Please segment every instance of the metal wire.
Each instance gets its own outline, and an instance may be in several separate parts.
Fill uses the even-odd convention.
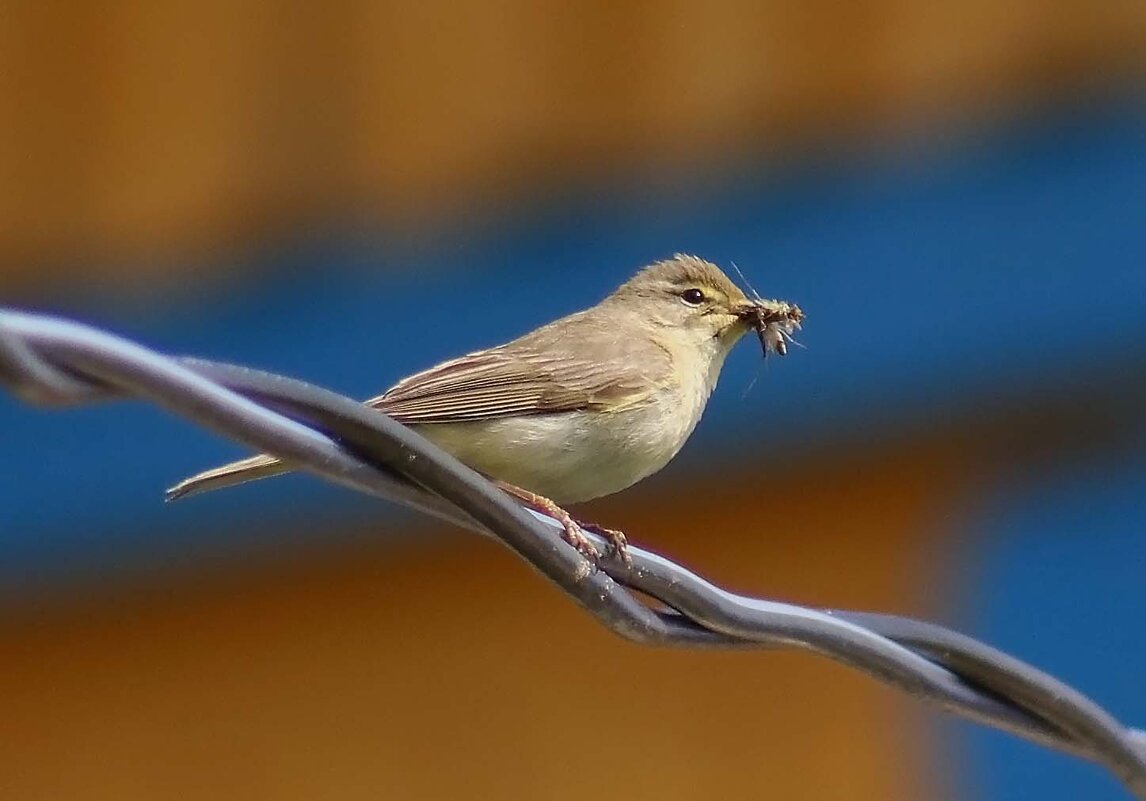
[[[479,475],[409,429],[351,399],[299,381],[238,366],[162,355],[135,343],[85,325],[53,317],[0,309],[0,382],[28,403],[57,406],[129,397],[142,398],[252,448],[284,458],[295,467],[359,491],[389,499],[502,541],[612,631],[640,644],[698,648],[797,648],[815,652],[963,717],[1102,764],[1112,771],[1135,797],[1146,801],[1146,732],[1125,727],[1086,696],[1041,671],[969,637],[930,623],[880,614],[804,607],[732,594],[657,554],[631,546],[632,566],[606,559],[598,570],[559,538],[556,522],[527,511]],[[630,589],[662,603],[660,609],[641,602]]]

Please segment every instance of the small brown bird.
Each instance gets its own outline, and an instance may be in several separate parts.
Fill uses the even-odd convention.
[[[622,532],[577,522],[561,507],[617,492],[660,470],[679,452],[701,417],[728,353],[743,334],[755,329],[764,352],[786,353],[786,343],[805,317],[797,305],[745,295],[715,264],[693,256],[679,254],[644,268],[597,305],[554,321],[506,344],[464,355],[403,379],[384,394],[365,402],[426,437],[528,506],[559,521],[566,540],[591,559],[600,557],[583,529],[606,536],[619,556],[628,559]],[[167,491],[168,500],[290,471],[290,466],[272,456],[259,455],[192,476]]]

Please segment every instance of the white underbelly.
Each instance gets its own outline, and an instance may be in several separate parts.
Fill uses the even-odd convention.
[[[665,466],[681,448],[700,416],[678,408],[670,416],[667,400],[613,413],[575,412],[473,422],[416,426],[416,430],[474,469],[490,477],[530,490],[561,504],[575,503],[621,491]]]

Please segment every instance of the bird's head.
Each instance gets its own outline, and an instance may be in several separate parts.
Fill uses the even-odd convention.
[[[757,331],[765,355],[772,351],[784,356],[790,335],[799,328],[805,316],[800,308],[787,302],[748,296],[715,264],[695,256],[676,254],[671,258],[656,262],[644,268],[612,294],[606,302],[623,305],[666,333],[687,338],[702,346],[719,345],[724,352],[750,330]]]

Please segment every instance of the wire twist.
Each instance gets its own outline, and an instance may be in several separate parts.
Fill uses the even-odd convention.
[[[560,538],[556,522],[526,511],[485,479],[413,431],[347,397],[287,377],[222,363],[163,355],[110,333],[60,318],[0,309],[0,382],[29,404],[62,406],[129,397],[138,397],[252,448],[290,461],[293,467],[368,494],[386,498],[497,539],[527,561],[607,628],[640,644],[700,648],[799,648],[827,657],[960,716],[1102,764],[1118,777],[1134,797],[1146,801],[1146,732],[1129,728],[1080,692],[1037,669],[969,637],[934,624],[883,614],[812,608],[732,594],[659,555],[630,545],[632,565],[606,559],[597,570]],[[657,610],[637,600],[631,588],[664,604]]]

